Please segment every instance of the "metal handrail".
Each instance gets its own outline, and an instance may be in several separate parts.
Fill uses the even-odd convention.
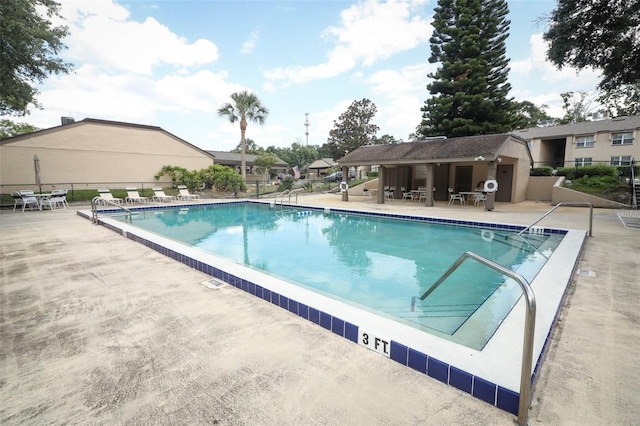
[[[296,188],[298,189],[291,190],[288,195],[288,202],[291,203],[291,195],[294,194],[295,194],[296,198],[295,199],[296,205],[298,202],[298,193],[304,190],[302,189],[304,188]]]
[[[560,206],[579,206],[586,207],[586,206],[590,207],[589,228],[588,236],[592,237],[593,212],[593,204],[589,202],[561,202],[556,205],[535,221],[516,234],[520,235],[531,228],[538,223],[543,219],[549,215]]]
[[[283,203],[284,199],[284,197],[291,192],[287,189],[277,195],[276,196],[274,200],[274,204],[277,204],[278,200],[278,199],[282,197],[281,201],[281,205]]]
[[[419,299],[423,300],[428,296],[441,284],[467,259],[471,258],[517,281],[521,288],[525,299],[526,306],[524,332],[520,386],[520,395],[518,411],[518,425],[525,426],[527,422],[529,408],[531,395],[531,376],[533,356],[533,347],[535,331],[536,303],[534,294],[527,280],[521,275],[473,252],[467,251],[460,256],[452,265]],[[415,304],[415,295],[412,299],[412,311]]]
[[[527,242],[526,238],[519,233],[515,234],[510,234],[505,237],[508,238],[514,236],[514,235],[518,237],[526,244],[532,248],[534,252],[536,252],[543,256],[546,260],[549,257],[547,256],[541,251],[528,241]]]
[[[128,222],[132,224],[132,214],[131,210],[125,207],[110,200],[104,199],[96,195],[91,201],[92,215],[92,222],[97,225],[98,221],[98,209],[97,207],[99,202],[112,205],[121,209],[125,211],[126,218],[128,218]]]

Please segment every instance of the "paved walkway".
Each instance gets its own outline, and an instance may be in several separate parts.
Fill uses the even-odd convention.
[[[208,277],[77,216],[74,209],[88,206],[74,206],[69,210],[17,213],[0,211],[0,423],[4,425],[45,424],[150,425],[199,424],[248,425],[511,425],[515,417],[337,336],[305,320],[227,285],[214,291],[200,284]],[[591,271],[591,276],[576,274],[547,358],[534,392],[529,424],[550,425],[638,424],[640,380],[640,313],[640,232],[624,228],[613,210],[595,210],[593,237],[588,239],[578,268]],[[354,196],[345,204],[337,194],[300,196],[299,203],[391,211],[528,225],[551,207],[545,203],[498,204],[492,213],[479,207],[438,205],[432,208],[396,201],[379,206],[372,200]],[[562,207],[542,221],[542,225],[587,229],[588,209]]]

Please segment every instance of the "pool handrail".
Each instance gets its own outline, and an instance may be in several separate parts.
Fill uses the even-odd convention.
[[[594,236],[592,235],[593,213],[593,204],[589,202],[560,202],[527,227],[517,233],[517,235],[520,235],[531,228],[538,223],[543,219],[549,215],[559,207],[563,206],[590,207],[589,218],[589,224],[588,237]]]
[[[278,199],[281,198],[280,202],[282,206],[282,204],[284,201],[284,197],[291,192],[289,191],[291,190],[287,189],[281,192],[282,193],[277,194],[273,202],[275,206],[278,202]]]
[[[441,284],[467,259],[471,258],[486,266],[495,270],[517,281],[521,288],[524,296],[526,305],[522,360],[520,383],[520,393],[518,411],[518,419],[517,424],[520,426],[525,426],[527,423],[531,394],[531,378],[533,355],[533,347],[535,331],[536,303],[534,294],[528,281],[521,275],[501,265],[470,251],[465,251],[453,264],[419,299],[423,300],[428,296]],[[411,308],[413,312],[415,304],[415,295],[411,302]]]
[[[127,218],[129,223],[133,222],[132,221],[132,214],[131,210],[125,207],[110,200],[104,199],[99,196],[95,196],[91,201],[92,215],[92,219],[91,219],[94,224],[98,224],[98,209],[97,207],[99,203],[104,203],[105,205],[109,204],[121,209],[125,211],[126,218]]]

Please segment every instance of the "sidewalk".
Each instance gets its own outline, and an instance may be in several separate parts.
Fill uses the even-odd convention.
[[[0,273],[0,423],[7,425],[30,424],[109,424],[337,425],[420,424],[440,425],[515,424],[515,417],[472,397],[389,360],[229,285],[213,290],[200,284],[208,277],[76,215],[75,208],[87,209],[84,205],[66,210],[18,213],[0,211]],[[640,316],[637,305],[640,294],[640,231],[625,229],[613,210],[594,210],[593,237],[588,239],[578,267],[592,276],[576,274],[551,347],[534,390],[529,424],[555,425],[637,424],[640,345]],[[495,210],[487,213],[482,207],[438,205],[430,208],[407,202],[394,201],[380,205],[365,197],[351,197],[347,204],[337,194],[301,196],[298,203],[523,224],[531,223],[551,208],[545,203],[497,204]],[[546,226],[588,229],[588,209],[562,207],[540,223]]]

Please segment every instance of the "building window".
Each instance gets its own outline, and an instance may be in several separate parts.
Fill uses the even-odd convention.
[[[612,156],[611,159],[611,163],[609,163],[613,166],[630,166],[631,164],[631,156]]]
[[[595,142],[594,135],[590,135],[588,136],[582,136],[576,137],[576,146],[579,148],[588,148],[593,147]]]
[[[576,167],[583,166],[588,166],[592,165],[592,157],[586,157],[584,158],[576,158],[575,161],[575,165]]]
[[[612,137],[612,145],[629,145],[633,144],[633,134],[630,132],[626,133],[621,133],[613,134]]]

